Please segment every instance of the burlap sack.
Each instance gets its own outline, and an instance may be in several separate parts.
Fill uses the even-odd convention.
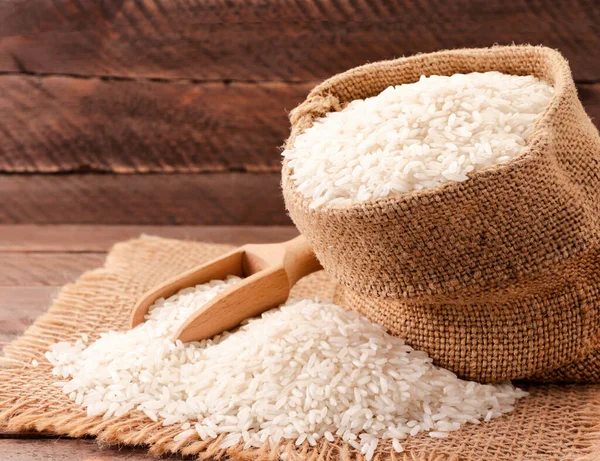
[[[135,413],[119,418],[87,417],[83,409],[67,398],[60,389],[51,384],[57,379],[51,375],[51,367],[43,355],[53,342],[77,340],[83,332],[95,340],[103,331],[127,328],[131,308],[142,293],[164,280],[213,258],[228,250],[227,246],[144,237],[138,240],[117,244],[110,253],[104,267],[84,274],[76,283],[64,287],[48,312],[37,321],[27,332],[4,349],[4,357],[0,357],[0,433],[37,430],[47,433],[74,437],[93,436],[105,444],[147,445],[153,454],[181,453],[204,459],[221,459],[271,461],[279,459],[278,449],[245,450],[235,447],[226,450],[218,449],[214,441],[202,442],[193,437],[177,442],[172,439],[180,430],[177,426],[165,427],[151,421],[144,414]],[[400,455],[392,452],[389,444],[382,444],[376,455],[375,460],[436,461],[551,461],[598,461],[600,453],[600,385],[540,386],[526,388],[531,395],[519,401],[514,412],[490,422],[477,425],[468,424],[445,439],[434,439],[422,434],[405,442],[406,451]],[[323,441],[317,447],[286,445],[287,460],[340,461],[361,460],[361,456],[343,443]],[[331,298],[335,283],[321,272],[303,280],[293,293],[297,296]],[[10,453],[1,453],[0,459],[10,459]],[[38,368],[31,365],[33,358],[40,362]]]
[[[600,136],[580,103],[568,64],[558,52],[544,47],[514,46],[437,52],[370,64],[339,74],[317,86],[291,114],[292,131],[286,147],[293,146],[295,137],[327,112],[340,110],[351,100],[376,95],[390,85],[414,82],[422,75],[496,71],[520,75],[532,74],[553,84],[556,94],[532,131],[526,152],[511,162],[471,174],[468,181],[349,206],[311,210],[306,199],[295,188],[289,167],[284,162],[282,184],[287,208],[295,224],[308,239],[326,270],[341,284],[336,299],[345,306],[365,314],[417,348],[428,352],[437,364],[456,372],[459,376],[484,382],[522,378],[553,381],[596,382],[600,380],[599,330],[600,290],[599,234],[600,230]]]

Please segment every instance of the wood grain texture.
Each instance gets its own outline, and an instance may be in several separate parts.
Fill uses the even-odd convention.
[[[281,169],[280,147],[290,131],[287,113],[303,100],[313,85],[274,83],[255,84],[235,83],[211,83],[199,84],[187,82],[122,81],[60,77],[3,76],[0,81],[0,172],[114,172],[118,173],[147,172],[217,172],[230,171],[275,172]]]
[[[289,133],[289,124],[286,112],[303,100],[314,84],[270,83],[266,84],[212,83],[205,84],[140,81],[111,81],[58,77],[0,76],[0,143],[0,172],[20,173],[89,172],[137,173],[160,172],[279,172],[281,167],[280,146]],[[600,120],[600,84],[579,84],[579,94],[588,112],[596,121]]]
[[[19,287],[11,286],[9,287],[0,287],[0,345],[13,339],[24,332],[33,321],[47,310],[52,300],[58,293],[60,287]]]
[[[3,461],[31,461],[35,460],[54,461],[105,461],[128,460],[132,461],[143,460],[156,460],[157,458],[149,454],[142,448],[136,448],[125,446],[117,447],[100,446],[93,440],[60,438],[62,439],[41,438],[37,440],[16,438],[0,438],[0,451]],[[169,459],[183,459],[179,457],[173,457]]]
[[[111,175],[104,174],[30,175],[0,175],[0,224],[168,224],[221,225],[287,225],[291,223],[286,214],[280,188],[280,175],[276,173],[253,174],[249,173],[225,173],[221,174]]]
[[[117,242],[139,237],[143,234],[178,239],[237,245],[249,243],[270,243],[288,240],[298,235],[297,229],[293,226],[152,226],[126,225],[111,226],[101,225],[0,225],[0,252],[21,254],[34,253],[105,253]]]
[[[43,253],[39,254],[33,253],[6,253],[0,252],[0,286],[58,286],[73,282],[80,276],[82,272],[103,266],[105,255],[101,253]]]
[[[146,1],[124,0],[106,0],[99,2],[72,0],[4,0],[0,8],[0,70],[14,72],[166,78],[189,78],[205,80],[308,80],[322,78],[365,62],[442,49],[516,43],[544,44],[561,50],[569,59],[577,79],[594,80],[600,78],[600,4],[594,0],[557,0],[544,2],[537,0],[458,0],[450,2],[439,0],[321,0],[295,1],[200,0],[195,2],[158,0]]]
[[[578,95],[588,115],[594,122],[597,128],[600,129],[600,82],[595,84],[577,84]]]

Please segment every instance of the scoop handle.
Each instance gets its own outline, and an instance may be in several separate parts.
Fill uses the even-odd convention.
[[[285,253],[283,265],[288,278],[290,288],[296,284],[296,282],[305,276],[322,269],[321,265],[313,251],[307,239],[302,235],[281,244],[285,247]]]
[[[235,327],[247,318],[256,316],[286,301],[293,286],[299,279],[322,268],[308,242],[302,235],[289,241],[275,244],[245,246],[246,258],[253,256],[251,266],[262,264],[265,268],[250,275],[220,294],[192,314],[175,333],[174,338],[185,342],[205,339]]]

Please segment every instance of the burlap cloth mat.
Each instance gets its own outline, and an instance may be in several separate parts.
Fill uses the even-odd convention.
[[[231,247],[221,245],[180,241],[144,236],[139,239],[117,244],[109,253],[104,267],[86,273],[75,283],[64,287],[47,313],[41,317],[22,336],[5,347],[0,363],[0,431],[36,431],[73,437],[94,436],[101,442],[111,444],[147,445],[152,454],[181,453],[202,458],[271,460],[278,458],[278,451],[267,447],[260,450],[218,449],[215,442],[202,442],[194,437],[174,443],[173,438],[180,430],[179,426],[163,427],[138,412],[118,418],[87,417],[85,411],[65,396],[60,389],[52,385],[55,380],[44,354],[52,343],[63,340],[74,341],[86,332],[92,340],[102,332],[111,329],[126,329],[131,308],[143,292],[167,278],[217,256]],[[426,436],[418,436],[404,442],[406,452],[396,455],[387,443],[379,449],[375,459],[446,461],[471,460],[582,460],[593,461],[600,460],[600,385],[576,386],[537,385],[526,388],[531,395],[520,401],[513,413],[485,424],[465,426],[445,439],[433,439]],[[290,441],[285,447],[289,460],[304,459],[314,460],[361,459],[355,452],[339,442],[325,442],[314,448],[305,444],[297,450]],[[323,272],[304,279],[294,290],[295,296],[332,298],[335,285]],[[40,362],[38,368],[31,365],[33,358]]]

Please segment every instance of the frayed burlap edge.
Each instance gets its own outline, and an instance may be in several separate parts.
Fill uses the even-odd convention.
[[[203,442],[193,436],[176,442],[172,439],[180,432],[179,426],[163,427],[137,412],[118,418],[90,417],[53,384],[57,379],[51,375],[51,367],[43,355],[53,342],[77,340],[84,332],[93,340],[104,330],[126,328],[131,307],[143,292],[165,279],[211,259],[227,250],[228,246],[170,240],[153,237],[143,237],[137,240],[117,244],[109,254],[104,267],[84,274],[78,281],[63,288],[47,313],[40,317],[22,336],[6,346],[0,365],[0,428],[6,432],[36,431],[73,437],[95,436],[99,442],[111,445],[122,444],[147,446],[152,454],[180,453],[184,455],[195,455],[200,459],[275,460],[283,452],[287,453],[287,460],[346,461],[363,458],[356,451],[339,441],[320,443],[316,448],[305,443],[298,448],[291,442],[277,447],[245,450],[240,446],[223,449],[217,448],[221,439]],[[447,461],[496,460],[566,460],[589,461],[600,459],[600,386],[541,386],[529,388],[530,396],[520,401],[513,413],[485,424],[467,425],[444,440],[419,436],[406,441],[404,454],[392,452],[389,443],[382,444],[374,458],[378,460]],[[322,272],[304,279],[294,291],[294,296],[332,298],[335,284]],[[34,368],[31,363],[35,358],[40,365]]]

